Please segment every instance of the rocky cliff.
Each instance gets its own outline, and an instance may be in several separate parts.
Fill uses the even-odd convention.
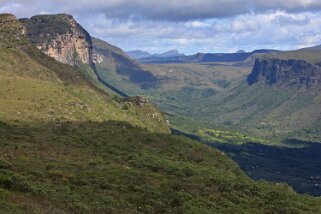
[[[34,16],[29,19],[22,19],[21,21],[25,23],[26,27],[27,35],[28,39],[33,43],[41,50],[48,55],[56,59],[57,61],[74,66],[75,65],[79,65],[82,63],[92,65],[92,43],[91,38],[88,32],[77,23],[74,18],[70,15],[62,14],[57,15],[40,15]]]
[[[247,80],[249,85],[251,85],[257,82],[263,82],[269,85],[275,85],[281,87],[295,88],[316,89],[320,89],[321,81],[321,67],[307,62],[303,60],[296,60],[290,59],[286,60],[273,58],[275,59],[256,59],[253,69],[252,73],[248,76]]]

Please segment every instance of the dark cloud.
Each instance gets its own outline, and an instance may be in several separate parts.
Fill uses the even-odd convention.
[[[215,18],[224,18],[252,12],[257,13],[266,12],[272,10],[281,10],[292,13],[314,10],[321,10],[321,0],[166,0],[107,0],[78,0],[76,5],[74,1],[62,0],[53,0],[67,10],[71,9],[75,11],[86,13],[100,12],[105,14],[108,17],[118,18],[141,17],[148,19],[157,20],[180,21]]]
[[[17,0],[13,1],[5,0],[0,0],[1,5],[10,4],[14,3],[23,5],[27,8],[23,14],[37,10],[52,12],[85,13],[104,13],[107,17],[116,18],[131,18],[136,17],[154,20],[181,21],[214,18],[224,18],[249,13],[260,13],[272,10],[281,10],[292,13],[300,12],[321,10],[321,0],[106,0],[50,0],[46,1],[38,0]]]

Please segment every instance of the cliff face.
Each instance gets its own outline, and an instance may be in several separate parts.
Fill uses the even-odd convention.
[[[27,35],[28,39],[33,43],[41,50],[48,55],[56,59],[57,61],[74,66],[82,63],[87,64],[92,64],[92,43],[91,38],[87,31],[82,28],[75,20],[72,16],[64,14],[60,14],[56,15],[39,15],[32,17],[29,19],[22,19],[21,21],[25,23],[26,27]]]
[[[321,67],[307,62],[302,60],[298,60],[268,59],[256,59],[253,69],[252,73],[248,76],[247,80],[249,85],[251,85],[257,82],[263,82],[269,85],[276,85],[280,87],[298,88],[315,89],[315,88],[320,89],[321,79]]]

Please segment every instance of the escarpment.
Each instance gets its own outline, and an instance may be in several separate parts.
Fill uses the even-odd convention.
[[[21,19],[21,21],[25,23],[26,27],[27,35],[28,39],[38,47],[38,48],[49,56],[52,57],[58,61],[72,66],[79,65],[82,63],[86,64],[93,65],[92,58],[92,43],[91,38],[88,32],[78,24],[72,16],[64,14],[59,14],[57,15],[40,15],[34,16],[29,19]]]
[[[258,82],[262,82],[269,85],[275,85],[279,87],[290,88],[318,89],[320,89],[321,81],[321,67],[307,62],[303,60],[298,60],[290,59],[286,60],[282,59],[277,59],[256,59],[252,72],[247,79],[249,86]]]

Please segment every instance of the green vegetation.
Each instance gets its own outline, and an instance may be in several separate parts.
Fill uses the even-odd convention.
[[[268,140],[260,138],[248,136],[236,131],[232,131],[214,130],[200,130],[196,132],[196,136],[200,136],[202,141],[210,143],[226,143],[239,145],[250,142],[264,144],[272,144],[272,142]]]
[[[237,162],[244,171],[253,179],[258,180],[263,179],[275,182],[286,182],[297,192],[302,194],[306,193],[317,196],[321,196],[321,177],[320,173],[321,169],[321,158],[319,154],[321,147],[320,143],[310,143],[294,140],[289,140],[284,142],[284,146],[277,145],[277,146],[252,143],[245,143],[240,145],[224,143],[216,144],[212,144],[217,148],[229,155],[233,160]]]
[[[154,134],[118,121],[107,122],[29,123],[21,123],[14,125],[1,122],[0,196],[1,205],[0,209],[2,213],[118,213],[238,213],[242,212],[257,213],[316,213],[321,211],[319,199],[295,194],[287,185],[272,185],[262,181],[258,182],[251,181],[229,158],[216,150],[184,138],[163,134]]]
[[[300,90],[293,88],[276,87],[260,83],[249,86],[245,78],[251,71],[255,58],[277,57],[283,59],[302,59],[315,64],[320,64],[320,47],[309,49],[304,49],[296,51],[263,53],[253,55],[244,61],[235,63],[198,63],[164,64],[148,64],[142,65],[144,69],[149,71],[158,79],[153,87],[145,89],[117,71],[110,63],[104,62],[97,64],[98,74],[109,83],[128,94],[143,94],[167,113],[171,126],[175,129],[188,134],[194,138],[210,144],[224,151],[237,162],[246,173],[253,179],[264,179],[275,182],[287,182],[298,192],[321,196],[320,183],[318,179],[311,180],[310,177],[320,177],[319,172],[320,159],[315,152],[321,150],[316,145],[303,143],[299,145],[285,139],[296,139],[312,142],[321,142],[321,124],[320,111],[321,96],[318,90]],[[298,78],[289,80],[289,84],[294,82],[298,83]]]

